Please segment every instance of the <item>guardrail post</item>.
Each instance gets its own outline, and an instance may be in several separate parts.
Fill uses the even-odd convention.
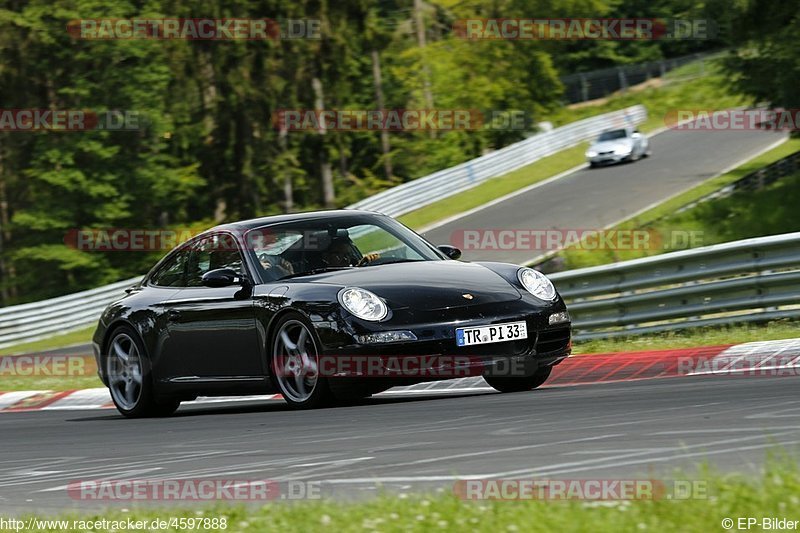
[[[587,101],[589,100],[589,96],[588,92],[589,88],[587,78],[582,72],[579,76],[580,81],[581,93],[581,97],[583,102]]]
[[[757,176],[757,186],[756,190],[761,190],[765,187],[766,183],[766,173],[767,175],[766,169],[762,169],[758,171]]]
[[[627,92],[628,85],[626,76],[623,67],[618,67],[618,79],[620,87],[620,91],[623,93]]]

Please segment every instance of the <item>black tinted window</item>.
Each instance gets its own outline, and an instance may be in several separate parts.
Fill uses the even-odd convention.
[[[603,133],[599,136],[598,141],[606,141],[619,139],[626,138],[627,134],[626,130],[623,129],[619,130],[608,131]]]
[[[192,247],[188,262],[187,273],[187,286],[193,287],[202,286],[202,276],[209,271],[224,268],[229,268],[241,275],[243,274],[242,258],[235,241],[230,235],[220,234],[207,237],[199,241]]]
[[[185,286],[184,279],[186,261],[188,254],[187,250],[176,253],[164,263],[155,275],[151,278],[151,283],[158,286],[169,287],[180,287]]]
[[[387,217],[363,215],[318,219],[302,220],[254,229],[246,234],[247,250],[255,255],[261,270],[262,279],[270,281],[303,275],[320,269],[378,265],[388,263],[443,259],[424,240],[407,228]]]

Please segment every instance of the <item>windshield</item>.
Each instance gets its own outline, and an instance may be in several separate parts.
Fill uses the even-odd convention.
[[[388,217],[360,215],[337,218],[328,217],[266,226],[247,232],[248,247],[255,257],[262,279],[266,282],[299,277],[332,270],[369,267],[390,263],[416,261],[443,260],[441,253],[413,232]]]
[[[619,139],[626,138],[627,136],[626,130],[622,129],[617,130],[607,131],[599,136],[597,140],[599,142],[614,140]]]

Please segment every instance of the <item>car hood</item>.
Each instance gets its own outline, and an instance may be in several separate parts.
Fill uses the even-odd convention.
[[[432,310],[513,301],[521,298],[520,292],[501,276],[483,265],[453,261],[420,261],[362,267],[319,274],[299,279],[313,283],[335,284],[342,287],[355,286],[369,290],[385,300],[394,309],[410,307],[420,310]]]
[[[608,152],[620,149],[627,150],[631,149],[633,145],[632,139],[615,139],[617,140],[596,142],[591,145],[589,149],[598,152]]]

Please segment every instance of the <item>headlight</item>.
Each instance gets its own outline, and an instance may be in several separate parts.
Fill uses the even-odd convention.
[[[355,287],[352,287],[343,289],[339,292],[338,297],[339,301],[344,308],[358,318],[369,321],[379,321],[386,317],[388,313],[388,309],[384,302],[377,296],[373,293],[367,290]]]
[[[585,154],[587,158],[588,157],[591,158],[597,156],[597,152],[594,150],[587,150]]]
[[[556,297],[556,291],[554,286],[550,280],[543,274],[531,268],[521,268],[518,272],[518,278],[523,287],[534,296],[543,300],[554,300]]]

